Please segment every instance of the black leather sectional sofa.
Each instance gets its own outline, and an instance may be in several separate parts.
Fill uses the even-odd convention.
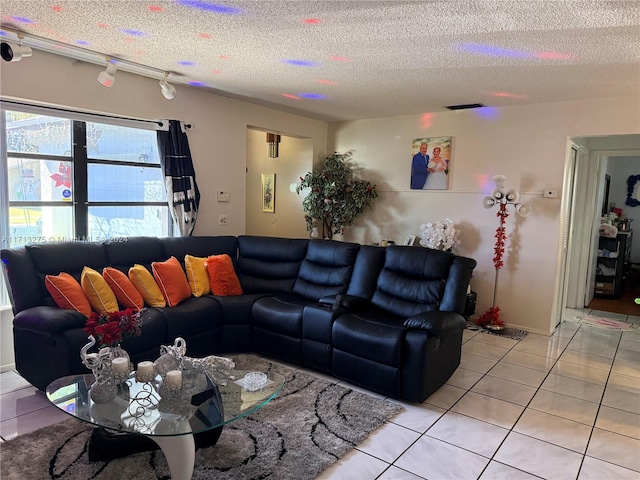
[[[134,363],[158,358],[160,345],[172,344],[178,335],[187,341],[187,355],[194,357],[239,352],[254,352],[321,371],[377,392],[413,402],[421,402],[443,385],[459,365],[464,324],[463,314],[467,289],[476,261],[449,253],[419,247],[391,246],[385,248],[334,241],[245,236],[169,238],[134,237],[98,243],[83,242],[43,243],[5,249],[0,252],[14,312],[15,361],[18,372],[40,390],[57,377],[86,371],[80,360],[80,349],[88,340],[83,328],[87,319],[79,312],[58,308],[45,288],[44,275],[66,272],[79,279],[84,265],[100,271],[108,265],[126,272],[135,263],[149,267],[152,261],[163,261],[172,256],[182,261],[186,254],[202,257],[225,253],[232,257],[243,291],[243,295],[193,297],[174,307],[144,309],[142,336],[128,338],[122,343]]]

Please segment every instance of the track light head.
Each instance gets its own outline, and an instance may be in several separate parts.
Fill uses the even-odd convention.
[[[30,57],[32,54],[32,50],[30,47],[22,45],[22,40],[19,45],[12,42],[3,41],[0,46],[0,51],[2,59],[8,62],[16,62],[25,57]]]
[[[100,72],[97,78],[98,82],[105,87],[109,88],[112,87],[115,82],[115,73],[117,69],[116,65],[110,62],[109,62],[106,69]]]
[[[162,95],[167,99],[171,100],[176,97],[177,93],[175,86],[167,82],[167,74],[159,83],[161,90]]]

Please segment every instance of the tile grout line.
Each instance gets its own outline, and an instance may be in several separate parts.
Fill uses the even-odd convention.
[[[532,397],[524,407],[522,411],[511,427],[508,429],[509,431],[490,457],[489,462],[482,471],[478,479],[482,476],[493,460],[499,463],[503,463],[495,459],[496,454],[504,444],[509,435],[514,431],[514,428],[520,419],[531,403],[533,399],[538,393],[542,385],[548,377],[551,371],[562,355],[566,349],[570,342],[575,336],[580,327],[573,333],[569,342],[564,348],[563,346],[562,352],[554,362],[553,366],[548,370],[545,376],[540,383]],[[539,441],[543,441],[534,437],[530,437],[528,435],[524,435],[529,437]],[[539,477],[538,475],[532,474],[530,471],[525,473]],[[544,442],[551,445],[558,446],[549,442]],[[492,370],[490,369],[485,375],[487,375]],[[512,468],[517,468],[510,465],[507,465]],[[521,434],[518,432],[514,432],[516,433]],[[521,342],[519,340],[518,344]]]

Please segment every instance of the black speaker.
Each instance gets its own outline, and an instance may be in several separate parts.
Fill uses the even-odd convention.
[[[474,314],[476,306],[477,293],[472,291],[466,295],[465,305],[463,317],[468,320],[470,316]]]

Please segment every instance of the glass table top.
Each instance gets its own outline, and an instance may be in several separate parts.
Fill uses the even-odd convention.
[[[88,394],[95,377],[91,374],[66,376],[52,382],[46,389],[47,398],[56,406],[70,415],[83,421],[115,431],[155,436],[169,436],[198,433],[222,426],[250,414],[263,406],[276,396],[284,384],[284,376],[277,373],[267,373],[267,383],[257,391],[249,391],[244,387],[243,376],[250,371],[236,370],[231,371],[232,378],[224,386],[214,383],[203,373],[191,370],[183,370],[183,388],[176,392],[167,391],[160,376],[147,383],[137,381],[133,372],[125,382],[118,386],[118,393],[114,400],[103,404],[94,403]]]

